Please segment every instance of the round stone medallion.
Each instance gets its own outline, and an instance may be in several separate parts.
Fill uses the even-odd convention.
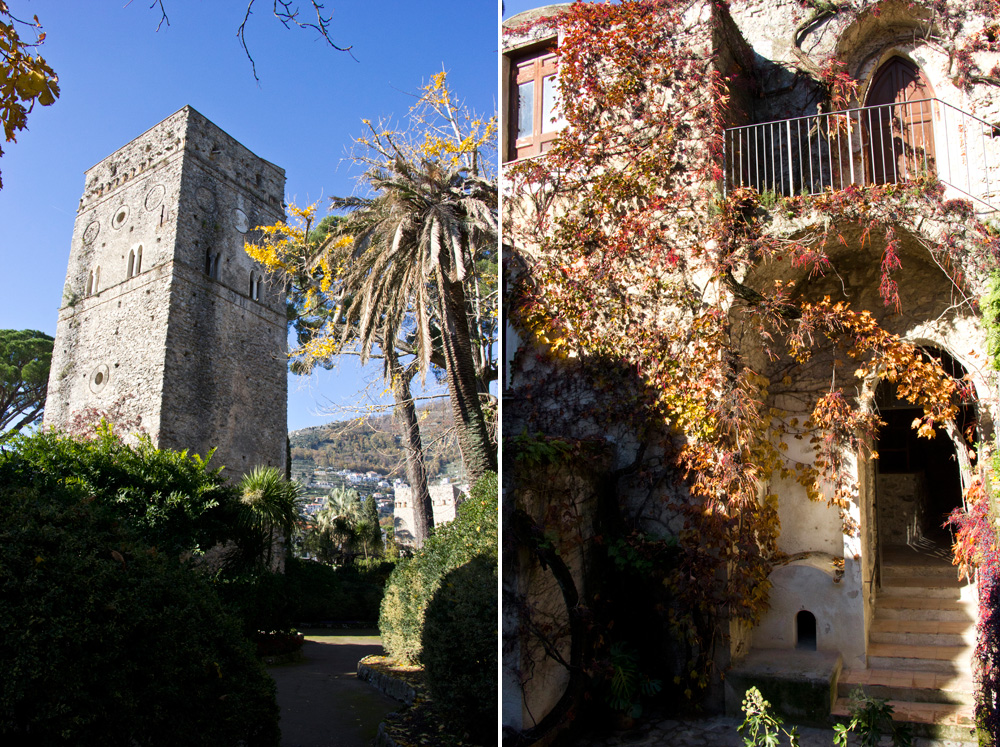
[[[106,387],[109,379],[110,372],[107,365],[101,364],[94,369],[89,378],[91,392],[98,393]]]
[[[165,195],[165,187],[162,185],[156,185],[149,190],[145,198],[144,205],[146,210],[151,211],[160,205]]]
[[[83,237],[84,244],[91,244],[95,240],[99,233],[100,225],[98,221],[92,221],[86,228]]]
[[[233,224],[237,231],[244,234],[249,230],[250,224],[248,216],[241,209],[235,208],[232,214]]]
[[[123,204],[119,208],[115,210],[111,223],[112,229],[119,229],[124,225],[128,218],[129,214],[129,209],[127,205]]]

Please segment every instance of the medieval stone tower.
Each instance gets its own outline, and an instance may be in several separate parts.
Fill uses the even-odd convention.
[[[250,152],[192,108],[184,107],[88,170],[74,229],[62,306],[60,310],[44,420],[46,426],[67,426],[80,411],[111,413],[147,433],[160,448],[186,449],[204,455],[216,447],[212,467],[225,466],[227,475],[234,478],[256,465],[284,466],[286,436],[286,317],[282,288],[272,286],[242,248],[249,230],[283,219],[284,171]]]

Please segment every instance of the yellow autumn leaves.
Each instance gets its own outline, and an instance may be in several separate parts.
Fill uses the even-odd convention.
[[[58,76],[40,55],[31,54],[44,40],[45,36],[36,15],[32,24],[22,24],[36,30],[34,40],[22,39],[17,25],[10,15],[7,4],[0,0],[0,117],[6,141],[14,141],[17,132],[25,128],[28,114],[36,102],[44,106],[52,104],[59,95]]]

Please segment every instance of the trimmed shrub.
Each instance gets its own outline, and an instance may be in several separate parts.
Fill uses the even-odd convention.
[[[497,594],[498,580],[497,559],[495,555],[480,555],[446,574],[426,609],[421,656],[431,694],[443,712],[485,744],[486,737],[493,733],[498,696],[496,673],[497,669],[498,611]]]
[[[11,442],[13,449],[0,456],[0,484],[32,486],[44,492],[52,490],[68,491],[114,509],[117,520],[127,525],[161,552],[176,555],[206,550],[225,540],[236,539],[234,528],[238,509],[236,488],[225,481],[218,470],[210,470],[205,460],[185,452],[156,449],[146,437],[135,445],[126,444],[108,427],[100,427],[93,439],[79,440],[49,432],[20,437]]]
[[[220,574],[215,583],[215,588],[225,608],[239,620],[244,635],[251,640],[256,640],[258,632],[270,633],[287,632],[294,626],[287,581],[284,576],[262,568],[254,568],[231,574]]]
[[[329,621],[351,621],[374,622],[379,618],[379,608],[388,578],[394,567],[390,562],[369,563],[366,567],[347,566],[336,568],[315,561],[291,559],[286,566],[287,593],[289,601],[289,614],[294,623]]]
[[[435,529],[422,548],[412,558],[399,562],[389,579],[381,606],[379,625],[383,646],[390,655],[404,663],[420,663],[425,610],[445,575],[480,555],[491,557],[496,566],[498,550],[498,482],[495,473],[487,473],[473,488],[468,499],[459,506],[455,520]],[[491,593],[496,594],[495,583]]]
[[[270,746],[279,744],[278,714],[273,685],[233,618],[224,611],[210,583],[189,566],[147,544],[110,506],[75,490],[6,485],[0,488],[0,669],[4,674],[0,694],[0,743],[102,745],[225,745]]]

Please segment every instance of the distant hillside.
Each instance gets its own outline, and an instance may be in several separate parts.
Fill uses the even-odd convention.
[[[373,471],[388,477],[405,479],[404,454],[399,426],[391,413],[303,429],[289,433],[292,456],[293,476],[311,475],[316,468],[335,470],[345,469],[357,472]],[[447,474],[457,476],[461,471],[461,459],[455,435],[450,431],[453,423],[450,407],[446,399],[417,409],[429,478]]]

